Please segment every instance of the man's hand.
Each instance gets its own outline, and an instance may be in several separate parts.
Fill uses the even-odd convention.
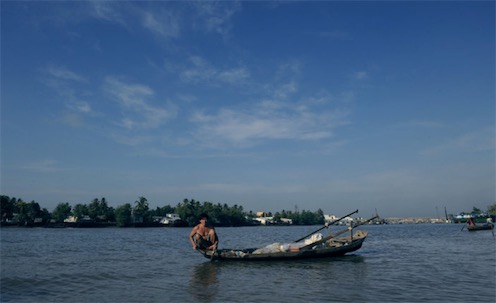
[[[217,244],[214,244],[212,245],[207,249],[216,250],[217,248]]]

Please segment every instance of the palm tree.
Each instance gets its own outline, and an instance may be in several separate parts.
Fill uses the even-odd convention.
[[[142,223],[149,209],[149,205],[146,198],[144,197],[139,197],[139,200],[135,201],[135,206],[133,210],[133,214],[136,222]]]

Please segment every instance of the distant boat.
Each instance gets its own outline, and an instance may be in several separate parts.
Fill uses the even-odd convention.
[[[488,230],[492,230],[494,229],[494,225],[492,222],[480,223],[475,223],[471,217],[467,223],[467,230],[470,231]]]
[[[494,224],[492,223],[476,223],[472,225],[471,224],[467,224],[467,230],[470,231],[488,230],[493,230],[494,228]]]

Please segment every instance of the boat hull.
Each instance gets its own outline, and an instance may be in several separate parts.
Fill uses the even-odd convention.
[[[207,258],[211,260],[228,261],[255,261],[278,260],[320,259],[342,256],[348,253],[353,252],[361,248],[364,241],[367,235],[367,231],[359,231],[352,237],[354,238],[348,237],[330,240],[324,247],[311,247],[296,251],[287,251],[267,253],[254,253],[257,249],[244,249],[240,250],[230,249],[225,249],[213,251],[209,251],[201,250],[200,252]]]
[[[479,224],[471,225],[467,225],[467,230],[470,231],[488,230],[492,230],[494,228],[494,224],[490,223],[485,223],[487,224]]]

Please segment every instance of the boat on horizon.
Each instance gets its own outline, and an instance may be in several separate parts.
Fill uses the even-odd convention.
[[[470,231],[490,230],[492,230],[494,229],[494,224],[489,222],[485,223],[481,223],[467,224],[467,230]]]
[[[479,223],[475,222],[472,218],[469,218],[468,222],[466,224],[467,230],[470,231],[489,230],[493,230],[494,228],[494,224],[493,224],[491,219],[489,217],[485,223]]]

